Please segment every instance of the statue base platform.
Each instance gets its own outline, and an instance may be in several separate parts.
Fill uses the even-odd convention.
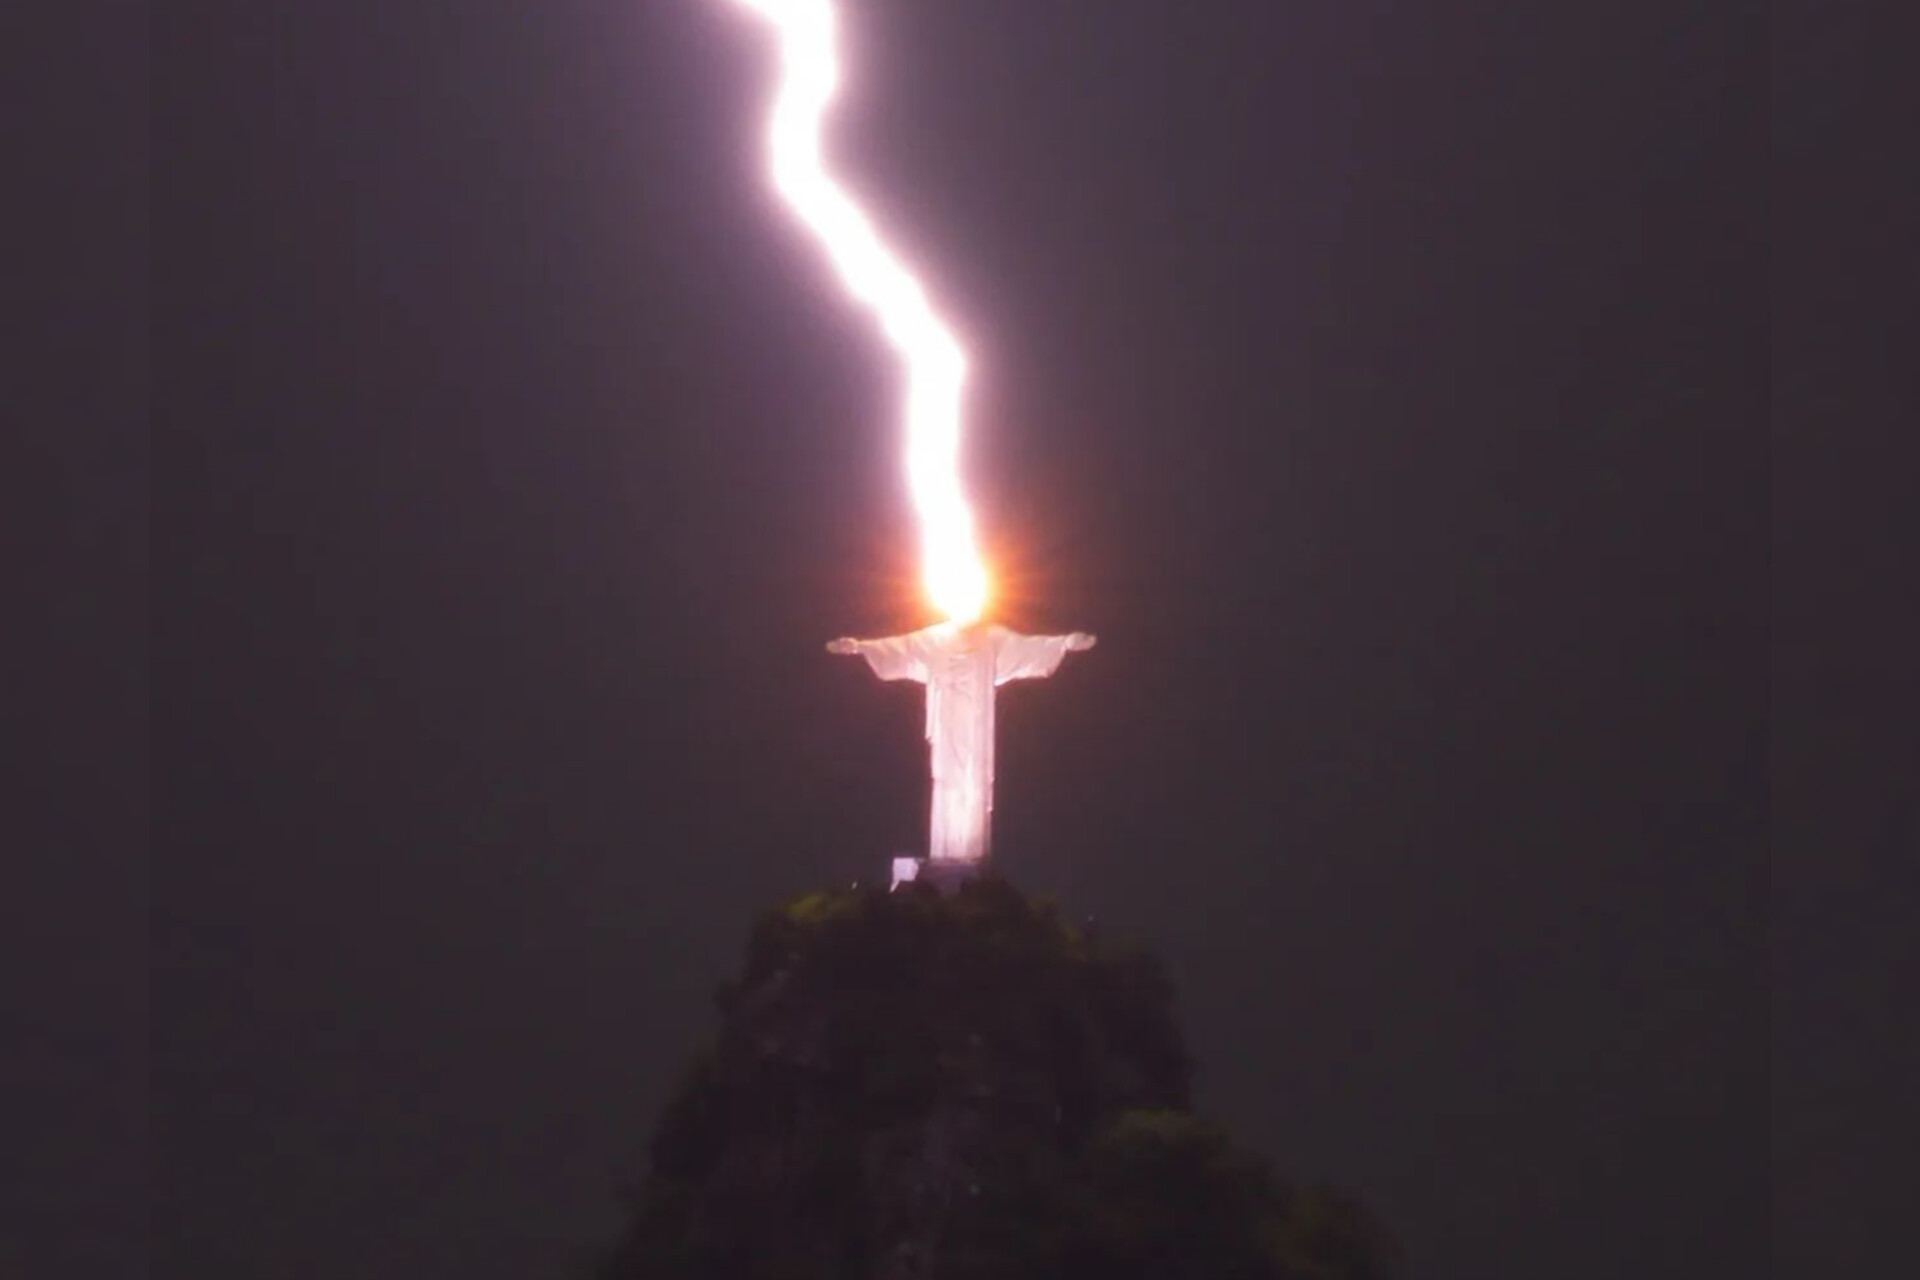
[[[979,875],[984,865],[984,860],[962,859],[942,859],[911,857],[895,857],[892,864],[892,889],[897,890],[901,884],[913,881],[930,883],[943,893],[954,891],[961,884]]]

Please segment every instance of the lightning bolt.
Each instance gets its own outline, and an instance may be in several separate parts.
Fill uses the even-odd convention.
[[[874,314],[888,343],[904,361],[907,377],[903,410],[908,488],[921,529],[923,586],[932,605],[953,622],[977,619],[986,605],[989,581],[976,544],[974,519],[960,479],[961,397],[967,360],[958,340],[934,310],[918,280],[884,241],[868,216],[831,177],[822,158],[822,121],[839,84],[835,11],[831,0],[734,0],[771,23],[778,33],[781,71],[767,132],[770,174],[775,189],[820,242],[846,290]]]

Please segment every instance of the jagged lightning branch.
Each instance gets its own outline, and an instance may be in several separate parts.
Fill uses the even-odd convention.
[[[960,479],[960,401],[966,361],[957,339],[934,311],[918,281],[881,238],[873,223],[827,172],[821,152],[822,120],[839,82],[835,10],[830,0],[735,0],[770,21],[778,31],[782,71],[767,133],[773,186],[820,241],[845,287],[874,313],[887,340],[906,362],[907,384],[904,410],[909,491],[922,529],[922,576],[929,599],[948,619],[965,622],[978,617],[986,604],[987,576],[976,545],[973,516]]]

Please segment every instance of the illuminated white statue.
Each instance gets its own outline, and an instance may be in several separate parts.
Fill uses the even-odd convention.
[[[927,685],[926,736],[930,747],[932,782],[930,853],[933,863],[978,863],[988,854],[994,773],[994,708],[996,687],[1011,680],[1051,676],[1068,652],[1082,652],[1094,646],[1096,637],[1081,632],[1058,636],[1028,636],[997,625],[947,622],[895,637],[871,640],[839,639],[827,644],[829,653],[861,655],[882,680],[913,679]]]
[[[906,635],[876,640],[837,639],[827,646],[834,653],[863,655],[882,680],[914,679],[925,683],[933,791],[929,865],[948,873],[976,866],[988,852],[993,783],[995,686],[1008,680],[1050,676],[1067,653],[1092,647],[1092,635],[1028,636],[979,622],[990,586],[961,477],[962,397],[967,354],[915,275],[824,163],[823,120],[841,82],[836,0],[739,0],[773,26],[778,37],[779,73],[765,136],[770,179],[780,196],[815,237],[850,296],[874,315],[881,333],[903,362],[903,418],[907,488],[921,529],[921,573],[928,603],[947,621]],[[896,879],[917,874],[918,860],[896,859]]]

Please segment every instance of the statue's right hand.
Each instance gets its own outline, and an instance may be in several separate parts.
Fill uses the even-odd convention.
[[[850,655],[857,654],[859,650],[858,642],[854,639],[842,637],[828,642],[825,647],[829,653],[839,655]]]

